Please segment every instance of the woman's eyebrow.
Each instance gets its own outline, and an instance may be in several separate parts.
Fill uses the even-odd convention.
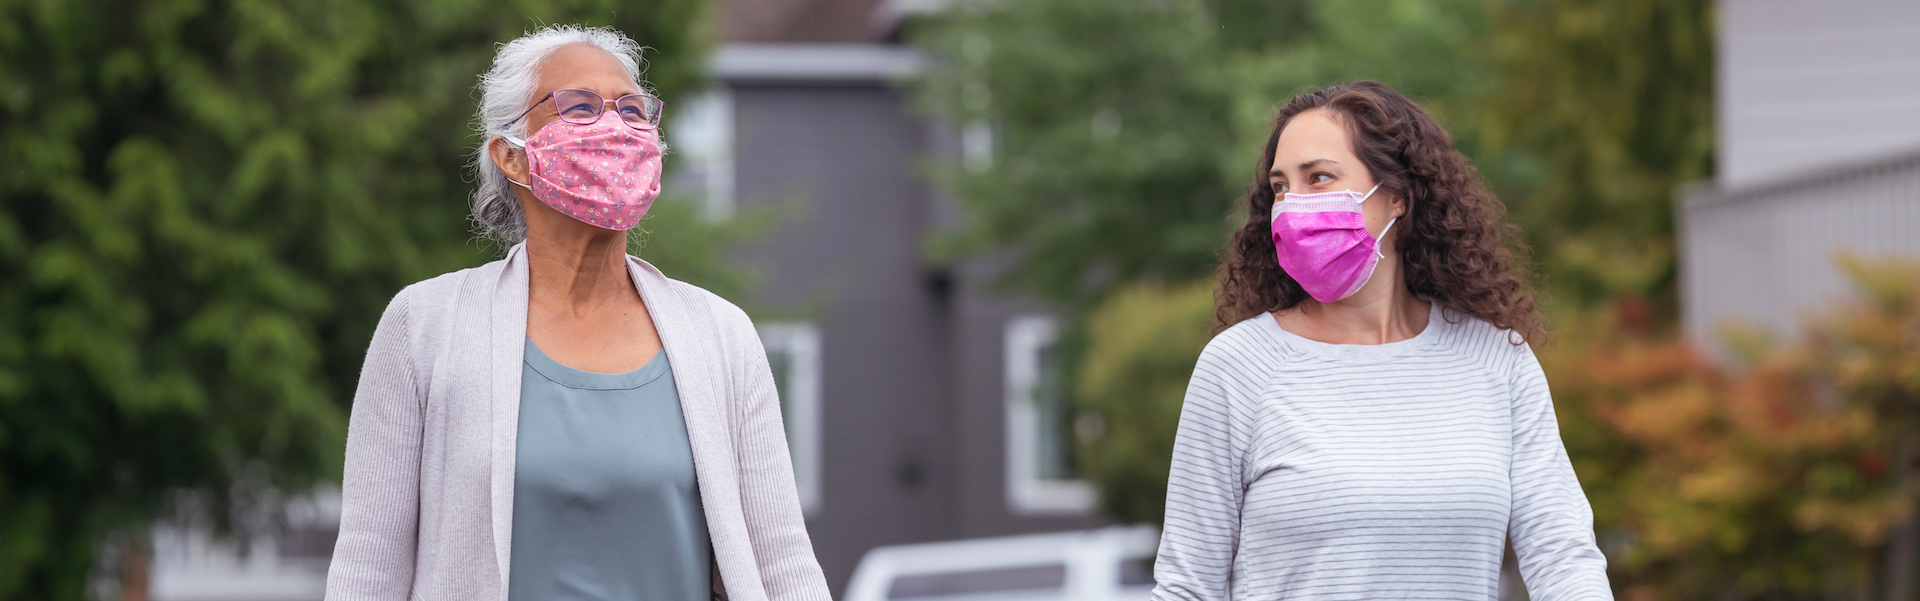
[[[1323,164],[1339,166],[1337,161],[1322,158],[1301,163],[1298,167],[1299,170],[1304,171]],[[1269,172],[1269,178],[1285,176],[1283,171],[1279,169],[1274,169]]]

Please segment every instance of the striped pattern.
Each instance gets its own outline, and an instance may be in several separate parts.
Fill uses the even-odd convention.
[[[1506,331],[1436,306],[1428,327],[1413,339],[1382,345],[1330,345],[1288,333],[1263,314],[1221,333],[1205,349],[1188,388],[1172,461],[1164,531],[1156,568],[1155,600],[1274,599],[1494,599],[1504,542],[1510,536],[1533,600],[1611,599],[1604,561],[1594,542],[1590,510],[1563,449],[1543,373],[1528,346],[1511,344]]]

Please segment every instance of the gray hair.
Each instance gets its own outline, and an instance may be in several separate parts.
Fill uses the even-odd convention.
[[[566,24],[548,26],[501,45],[490,68],[479,80],[480,101],[475,126],[479,139],[472,165],[478,184],[471,198],[471,219],[478,234],[503,245],[517,244],[526,237],[526,221],[513,191],[515,186],[490,158],[487,147],[493,137],[504,136],[525,140],[529,136],[526,119],[508,124],[536,98],[539,66],[558,48],[571,44],[587,44],[604,50],[613,55],[643,90],[649,89],[640,79],[642,64],[639,44],[614,29]]]

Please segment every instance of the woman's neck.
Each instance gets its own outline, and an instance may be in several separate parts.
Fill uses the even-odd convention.
[[[559,231],[543,231],[549,228],[529,228],[526,250],[529,268],[530,302],[540,306],[558,310],[582,317],[609,303],[637,294],[626,268],[626,233],[579,224],[582,228],[563,228]]]
[[[1369,282],[1349,298],[1329,303],[1308,299],[1291,309],[1274,312],[1274,318],[1283,329],[1309,339],[1334,344],[1383,344],[1409,339],[1421,333],[1428,325],[1431,303],[1413,296],[1405,284],[1395,256],[1391,255],[1379,263]]]

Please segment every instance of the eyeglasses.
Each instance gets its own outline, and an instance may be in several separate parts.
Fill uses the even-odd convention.
[[[625,95],[610,101],[592,91],[581,89],[559,89],[548,93],[508,123],[510,125],[525,117],[536,107],[549,98],[553,99],[560,119],[569,123],[584,125],[594,123],[599,119],[607,104],[613,104],[624,122],[635,129],[648,130],[657,128],[664,108],[664,101],[650,95],[638,93]]]

